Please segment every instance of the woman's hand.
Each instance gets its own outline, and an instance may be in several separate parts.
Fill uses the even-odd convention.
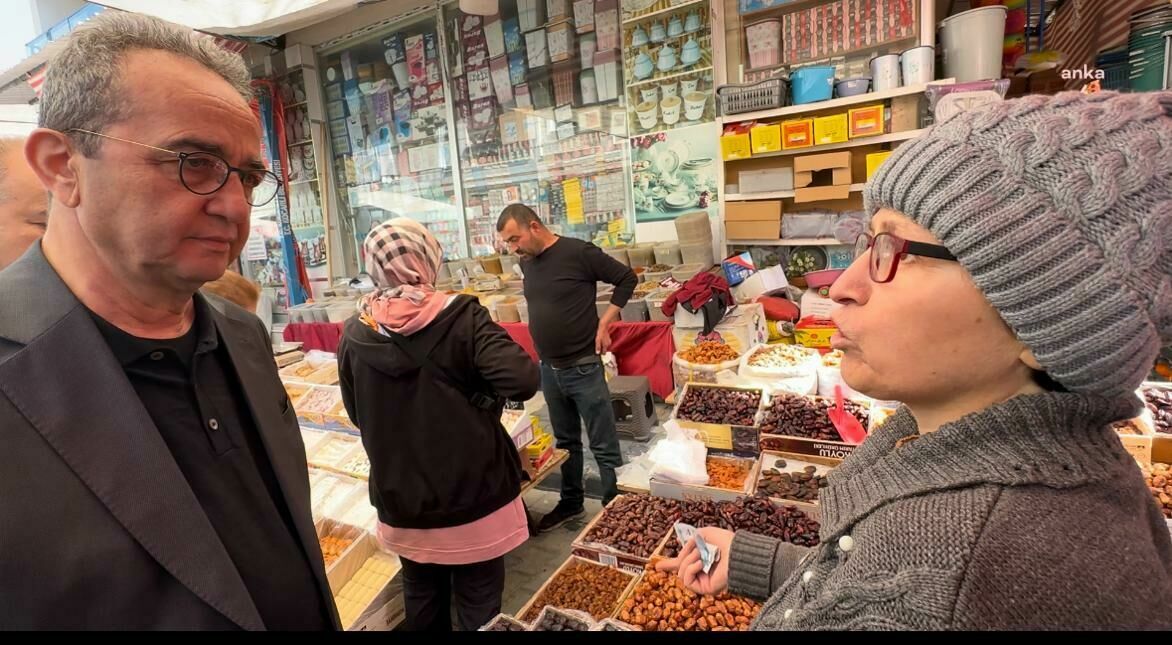
[[[676,572],[685,587],[696,593],[706,595],[715,595],[725,590],[728,585],[730,553],[734,532],[712,527],[706,527],[696,530],[707,544],[720,550],[721,555],[709,574],[704,573],[699,551],[694,540],[689,540],[677,558],[662,560],[655,565],[658,571]]]

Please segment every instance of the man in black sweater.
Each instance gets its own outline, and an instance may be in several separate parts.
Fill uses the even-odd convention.
[[[569,451],[569,458],[562,468],[562,486],[560,503],[538,523],[538,531],[547,532],[584,513],[583,458],[581,427],[583,421],[600,471],[604,505],[617,495],[617,478],[614,470],[623,463],[613,413],[600,355],[610,349],[609,328],[631,296],[638,281],[634,272],[589,243],[556,235],[546,228],[532,209],[518,203],[506,207],[498,218],[497,231],[510,250],[521,258],[525,294],[529,308],[529,328],[541,361],[542,386],[558,448]],[[606,314],[599,320],[596,307],[596,286],[601,281],[616,286]]]

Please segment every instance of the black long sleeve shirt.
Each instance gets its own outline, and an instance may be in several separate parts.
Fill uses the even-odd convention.
[[[616,286],[610,302],[620,308],[626,305],[637,284],[637,277],[631,269],[607,255],[595,245],[573,238],[559,237],[557,241],[537,257],[522,262],[524,277],[524,292],[529,308],[529,329],[540,358],[554,367],[562,367],[594,354],[599,318],[595,304],[597,283],[601,281]]]

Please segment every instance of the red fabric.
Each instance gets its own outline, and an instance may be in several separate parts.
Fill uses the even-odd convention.
[[[668,322],[614,322],[610,328],[612,341],[611,352],[615,355],[620,375],[642,375],[648,378],[652,392],[664,399],[674,390],[671,362],[675,349],[672,324]],[[315,349],[335,353],[342,335],[343,323],[289,323],[285,329],[283,336],[286,341],[303,343],[302,350],[307,352]],[[526,323],[502,323],[501,325],[518,344],[536,361],[538,356]]]
[[[797,321],[800,317],[800,309],[796,304],[789,300],[783,298],[766,296],[756,298],[756,302],[762,304],[767,320],[782,321]]]
[[[667,322],[614,322],[610,328],[612,343],[610,351],[615,355],[620,375],[642,375],[648,378],[652,392],[664,399],[674,390],[671,361],[675,351],[672,323]],[[501,323],[501,325],[520,346],[537,362],[538,358],[527,324],[523,323]]]
[[[284,340],[290,342],[303,342],[302,351],[318,350],[335,353],[341,340],[344,323],[289,323],[283,333]]]
[[[734,302],[728,283],[724,278],[704,271],[690,279],[679,289],[671,294],[664,303],[662,307],[663,313],[668,316],[673,316],[677,305],[686,302],[690,302],[692,309],[696,311],[715,295],[724,294],[726,305]]]

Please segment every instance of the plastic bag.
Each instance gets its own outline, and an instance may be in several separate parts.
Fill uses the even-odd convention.
[[[643,490],[649,489],[650,476],[655,463],[651,458],[651,454],[662,440],[660,440],[651,446],[647,453],[633,459],[627,463],[615,469],[618,484],[625,487]]]
[[[607,352],[602,354],[601,358],[605,373],[605,380],[608,382],[618,375],[617,360],[613,353]]]
[[[331,353],[318,350],[312,350],[305,354],[304,361],[316,370],[326,366],[337,361],[336,354]]]
[[[663,424],[668,435],[649,454],[654,463],[650,475],[656,479],[684,484],[707,485],[709,478],[706,465],[707,447],[691,433],[682,428],[673,420]]]

